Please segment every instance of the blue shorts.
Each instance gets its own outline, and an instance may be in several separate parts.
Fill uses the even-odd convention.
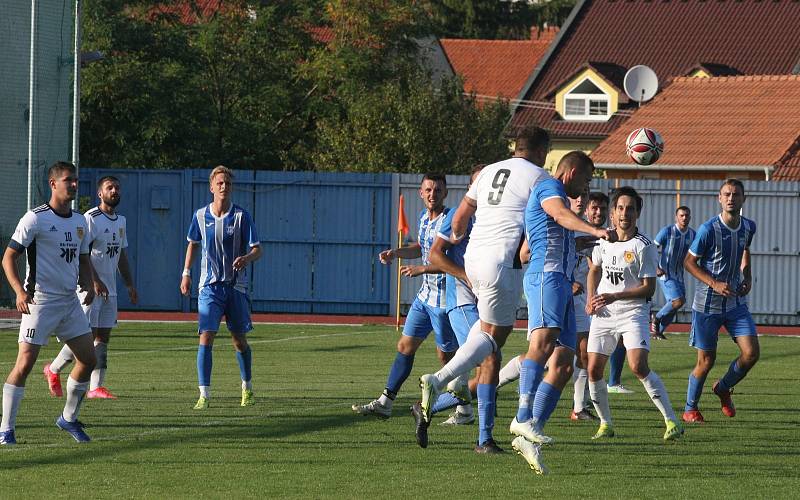
[[[432,307],[416,298],[412,304],[405,321],[403,335],[423,339],[427,338],[432,329],[435,332],[436,344],[442,352],[453,352],[457,350],[458,346],[457,340],[449,322],[448,315],[444,308]]]
[[[724,326],[731,337],[735,341],[736,337],[747,336],[757,336],[756,328],[746,303],[724,313],[708,314],[692,310],[692,326],[688,345],[704,351],[717,351],[718,335],[720,327]]]
[[[665,298],[665,300],[670,302],[675,299],[682,298],[685,300],[686,295],[685,284],[673,278],[667,279],[663,279],[659,278],[657,281]]]
[[[545,272],[543,273],[526,273],[524,279],[524,289],[528,305],[528,332],[541,328],[560,328],[560,333],[557,341],[557,345],[575,350],[577,338],[572,289],[572,284],[563,273]]]
[[[223,315],[225,316],[228,330],[234,334],[244,334],[253,329],[250,314],[250,300],[246,293],[237,290],[230,284],[217,283],[205,286],[200,290],[198,298],[198,311],[199,319],[198,332],[217,332]]]
[[[468,304],[456,307],[448,311],[449,322],[458,342],[459,346],[463,346],[467,339],[470,330],[475,322],[479,321],[479,315],[477,305],[473,304]]]

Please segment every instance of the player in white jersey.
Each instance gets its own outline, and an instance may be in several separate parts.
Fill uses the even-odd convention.
[[[522,266],[518,255],[523,239],[524,213],[532,188],[538,180],[550,176],[538,165],[543,165],[550,148],[549,134],[539,127],[526,127],[517,134],[513,158],[485,166],[464,197],[453,219],[451,240],[455,245],[465,236],[471,219],[475,215],[475,223],[470,234],[470,241],[465,254],[465,270],[478,301],[479,322],[474,324],[466,341],[450,362],[434,374],[423,375],[420,379],[422,391],[421,404],[426,420],[430,421],[432,406],[441,392],[450,381],[480,365],[480,384],[497,385],[500,359],[499,351],[513,327],[522,290]]]
[[[721,213],[700,226],[684,261],[685,268],[700,282],[695,291],[693,306],[690,345],[697,349],[697,363],[690,374],[683,420],[687,422],[701,423],[705,420],[699,410],[698,404],[706,377],[715,363],[719,328],[724,326],[740,351],[740,355],[731,362],[725,375],[712,386],[712,391],[720,398],[722,413],[728,417],[734,417],[736,412],[731,397],[734,386],[742,380],[758,361],[760,354],[760,348],[755,325],[747,305],[747,296],[751,289],[750,246],[756,230],[755,222],[740,215],[745,199],[744,184],[737,179],[728,179],[721,186],[718,199],[722,209]]]
[[[19,337],[19,350],[16,362],[3,387],[2,421],[0,425],[0,444],[9,445],[16,444],[15,431],[16,418],[24,392],[26,380],[37,359],[41,347],[47,344],[50,336],[54,334],[72,348],[76,362],[67,382],[66,404],[55,425],[69,433],[78,442],[91,441],[78,418],[80,406],[89,384],[90,375],[96,363],[90,327],[75,290],[78,283],[86,293],[84,304],[89,304],[94,300],[96,288],[104,297],[108,293],[103,284],[93,280],[94,274],[90,261],[86,222],[83,216],[71,210],[70,204],[77,194],[78,178],[74,164],[58,162],[49,168],[48,176],[51,193],[50,202],[27,212],[20,221],[4,254],[2,264],[6,277],[16,296],[16,308],[22,315]],[[16,261],[23,252],[27,253],[28,271],[24,285],[18,275]]]
[[[104,284],[108,291],[107,297],[94,300],[90,305],[83,307],[89,319],[93,334],[97,365],[92,372],[87,399],[113,399],[117,398],[104,386],[107,363],[107,353],[111,330],[117,323],[117,302],[116,273],[118,269],[126,285],[131,302],[135,304],[138,298],[131,274],[126,251],[127,246],[126,221],[124,216],[116,213],[116,207],[120,201],[121,188],[119,180],[112,176],[104,176],[97,182],[98,196],[102,203],[84,214],[88,229],[87,238],[91,251],[91,260],[98,279]],[[65,345],[55,359],[43,369],[51,395],[59,397],[63,394],[59,375],[64,366],[73,360],[73,355],[68,345]]]
[[[401,266],[401,274],[410,277],[424,275],[423,283],[407,315],[402,335],[397,344],[397,352],[389,372],[384,390],[378,398],[365,404],[352,404],[352,411],[361,415],[370,415],[385,419],[391,416],[394,399],[411,372],[416,352],[433,329],[435,334],[438,357],[443,365],[449,360],[459,346],[447,316],[445,275],[443,271],[429,261],[430,250],[450,209],[443,206],[447,194],[446,179],[443,174],[426,173],[418,192],[425,206],[418,219],[418,242],[407,247],[385,250],[379,254],[380,263],[389,265],[394,258],[409,259],[422,258],[422,265]],[[418,435],[418,443],[423,447],[427,447],[427,434],[422,441]]]
[[[223,314],[235,350],[240,373],[242,394],[240,406],[244,407],[255,404],[252,381],[252,352],[246,336],[252,328],[250,310],[248,266],[262,256],[261,243],[254,223],[249,213],[232,201],[233,187],[233,172],[225,166],[216,166],[209,175],[209,188],[214,197],[212,202],[194,212],[187,236],[188,242],[180,287],[181,294],[188,296],[192,285],[191,270],[196,248],[200,249],[201,259],[200,264],[201,270],[198,282],[198,330],[199,342],[197,356],[198,387],[200,394],[194,410],[205,410],[209,408],[213,354],[213,345]]]
[[[573,409],[570,414],[570,419],[575,421],[582,420],[594,421],[599,419],[590,410],[591,402],[588,396],[588,373],[586,369],[588,365],[588,357],[587,348],[590,323],[590,316],[585,312],[586,300],[586,279],[588,272],[588,255],[592,253],[590,248],[576,254],[577,260],[573,274],[572,289],[577,337],[575,355]],[[570,198],[571,210],[580,217],[585,218],[585,210],[589,197],[588,191],[579,197]],[[606,217],[604,213],[600,224],[589,221],[596,229],[604,226]],[[609,202],[605,201],[606,210]],[[604,193],[596,193],[604,196]]]
[[[625,186],[616,190],[610,201],[619,240],[613,244],[603,241],[593,249],[587,281],[587,301],[586,312],[593,315],[588,341],[590,394],[596,410],[601,420],[600,426],[593,439],[614,437],[606,383],[603,374],[607,359],[615,349],[621,337],[627,350],[627,360],[633,374],[641,381],[652,401],[662,414],[666,425],[663,440],[675,440],[683,434],[683,427],[676,418],[663,382],[648,366],[649,338],[648,328],[649,312],[649,301],[654,292],[658,257],[656,247],[646,236],[639,232],[636,224],[643,205],[642,199],[633,188]]]

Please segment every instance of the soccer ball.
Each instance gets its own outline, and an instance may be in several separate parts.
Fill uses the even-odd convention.
[[[626,140],[626,153],[637,164],[646,166],[655,163],[659,158],[663,152],[664,146],[663,140],[658,132],[650,128],[642,127],[635,130],[629,134]]]

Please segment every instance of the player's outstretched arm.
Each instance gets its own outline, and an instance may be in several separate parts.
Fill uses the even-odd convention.
[[[566,206],[561,198],[554,197],[544,200],[541,204],[544,211],[558,224],[568,230],[583,232],[593,236],[615,242],[616,232],[600,228],[596,228],[577,216]]]
[[[422,254],[420,243],[415,243],[408,246],[395,249],[389,249],[384,251],[379,254],[379,259],[382,264],[390,264],[395,258],[410,259],[420,258]]]
[[[463,267],[459,266],[448,257],[445,253],[452,245],[450,241],[440,236],[437,236],[430,250],[429,259],[432,266],[438,272],[443,272],[462,280],[468,281]]]
[[[192,283],[190,272],[194,258],[194,251],[199,246],[199,242],[190,241],[187,246],[184,268],[181,279],[180,288],[181,293],[185,296],[189,296]]]
[[[120,257],[118,265],[118,268],[125,284],[129,295],[129,298],[132,304],[137,304],[138,300],[138,294],[133,281],[132,274],[127,257],[127,253],[125,248],[123,248],[120,253]]]
[[[453,217],[451,225],[451,242],[455,244],[459,243],[464,237],[468,231],[470,219],[475,215],[477,208],[477,201],[465,195]]]
[[[723,296],[731,298],[736,295],[727,282],[716,281],[711,275],[699,266],[699,262],[700,256],[693,255],[690,250],[687,254],[684,260],[684,268],[694,277],[699,281],[705,284],[711,288],[717,293]]]
[[[29,314],[29,309],[28,304],[34,303],[32,297],[25,290],[17,270],[16,261],[21,254],[21,252],[14,249],[9,246],[6,249],[2,259],[2,266],[7,280],[14,291],[16,296],[16,307],[18,311],[24,314]]]

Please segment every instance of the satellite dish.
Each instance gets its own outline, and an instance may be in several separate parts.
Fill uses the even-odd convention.
[[[656,74],[650,67],[643,65],[636,65],[628,70],[624,77],[623,85],[625,92],[629,98],[640,104],[649,100],[654,96],[658,89],[658,79]]]

